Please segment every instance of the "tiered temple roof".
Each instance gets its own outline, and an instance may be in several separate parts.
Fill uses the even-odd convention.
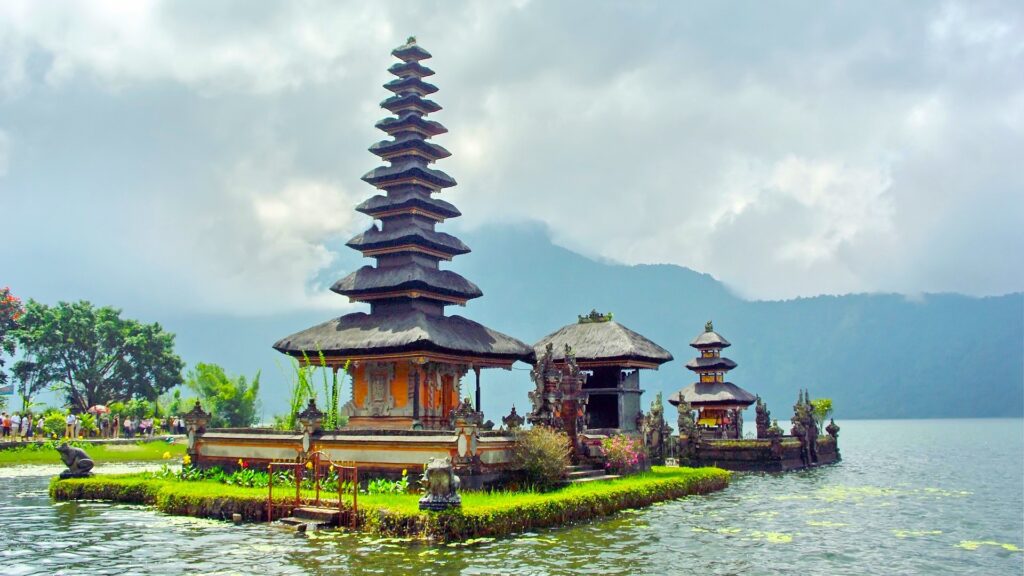
[[[533,350],[524,343],[459,316],[445,316],[444,307],[483,296],[480,288],[454,271],[440,269],[440,262],[471,251],[457,237],[435,230],[436,224],[462,215],[454,205],[431,196],[457,184],[449,174],[428,165],[451,155],[449,151],[428,139],[448,131],[444,126],[424,117],[442,108],[435,102],[424,97],[437,91],[437,87],[422,79],[435,73],[420,62],[432,56],[412,39],[391,53],[401,61],[388,69],[396,78],[383,86],[394,94],[380,104],[394,115],[375,124],[392,138],[373,144],[369,150],[389,164],[367,172],[361,179],[385,192],[370,198],[355,208],[380,222],[349,240],[346,245],[377,261],[374,266],[365,266],[335,283],[331,289],[353,301],[370,303],[371,312],[347,314],[278,341],[274,348],[289,355],[314,357],[320,352],[334,361],[421,354],[483,366],[507,366],[516,360],[532,361]]]

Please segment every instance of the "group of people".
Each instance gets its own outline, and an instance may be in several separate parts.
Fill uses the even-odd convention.
[[[156,420],[152,417],[144,418],[126,416],[122,419],[120,415],[100,414],[96,420],[96,435],[101,438],[121,438],[152,437],[156,431]],[[7,442],[32,439],[45,436],[43,414],[35,416],[28,412],[23,414],[2,412],[0,416],[0,440]],[[65,429],[63,437],[71,440],[87,434],[82,428],[82,418],[70,411],[64,416]],[[163,424],[167,434],[185,434],[184,418],[172,417],[164,420]]]
[[[2,434],[0,438],[3,441],[12,441],[30,439],[42,433],[44,419],[42,415],[35,417],[29,412],[22,414],[15,412],[11,414],[4,412],[0,414],[0,428],[2,428]]]

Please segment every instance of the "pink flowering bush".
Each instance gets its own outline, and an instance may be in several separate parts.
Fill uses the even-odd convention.
[[[603,440],[602,446],[606,461],[606,467],[611,473],[626,474],[648,469],[646,450],[640,438],[624,435],[617,435]]]

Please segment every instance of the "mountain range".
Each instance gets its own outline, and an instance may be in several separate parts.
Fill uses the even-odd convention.
[[[450,307],[447,313],[463,315],[531,344],[593,309],[614,314],[615,320],[670,350],[676,360],[640,375],[646,408],[660,390],[665,396],[695,380],[683,364],[697,352],[687,344],[702,331],[707,319],[734,345],[724,353],[740,365],[729,376],[731,381],[764,398],[779,422],[788,420],[799,389],[808,388],[812,397],[831,397],[837,418],[947,418],[1024,416],[1024,293],[978,298],[955,294],[859,294],[811,297],[780,301],[752,301],[741,298],[714,277],[675,265],[627,265],[596,261],[552,244],[546,229],[536,223],[483,228],[461,235],[474,251],[448,265],[483,288],[484,296],[462,308]],[[187,362],[218,362],[234,373],[262,371],[264,418],[286,409],[288,360],[270,348],[277,339],[327,319],[331,314],[308,312],[257,317],[186,315],[157,319],[177,335],[178,349]],[[515,404],[521,414],[528,408],[529,366],[519,364],[512,371],[488,370],[481,376],[483,408],[487,417],[497,421]],[[359,265],[358,256],[342,255],[330,275],[340,278]]]

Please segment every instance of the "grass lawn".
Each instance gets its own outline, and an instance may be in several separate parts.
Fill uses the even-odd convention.
[[[128,444],[94,444],[83,448],[96,463],[163,460],[167,454],[172,459],[180,459],[185,452],[185,444],[168,444],[160,440],[151,442]],[[0,450],[0,466],[28,464],[61,464],[60,455],[56,450],[50,447],[40,445],[12,449]]]
[[[657,502],[720,490],[728,485],[730,473],[716,468],[676,468],[656,467],[649,472],[613,480],[575,484],[549,492],[462,492],[462,508],[439,513],[421,512],[418,508],[419,495],[359,495],[359,522],[363,530],[386,536],[409,537],[440,541],[462,540],[475,537],[508,535],[538,528],[563,525],[609,515],[623,509],[644,507]],[[226,519],[236,512],[251,521],[266,520],[266,489],[231,486],[212,481],[187,481],[157,478],[142,473],[123,475],[99,475],[87,479],[53,480],[50,493],[57,500],[94,499],[153,505],[165,513]],[[275,502],[288,506],[295,492],[275,487]]]

